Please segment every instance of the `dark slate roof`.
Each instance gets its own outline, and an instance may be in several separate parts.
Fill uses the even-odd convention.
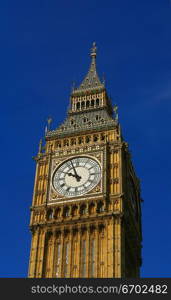
[[[79,87],[73,90],[73,93],[76,92],[87,90],[96,89],[100,88],[100,89],[104,88],[104,83],[101,82],[97,73],[96,66],[96,58],[97,50],[96,45],[97,44],[93,43],[93,48],[92,46],[90,57],[91,55],[91,63],[89,69],[89,70],[86,76],[82,82]]]

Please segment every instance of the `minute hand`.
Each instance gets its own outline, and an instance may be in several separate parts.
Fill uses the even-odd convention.
[[[72,161],[71,159],[71,164],[74,171],[75,176],[77,181],[80,181],[81,177],[78,175]]]

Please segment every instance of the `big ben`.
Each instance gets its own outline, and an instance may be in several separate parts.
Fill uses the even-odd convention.
[[[38,153],[35,158],[36,164],[36,171],[31,213],[30,227],[32,236],[28,277],[34,278],[140,278],[142,237],[141,222],[141,206],[140,183],[133,166],[128,145],[123,138],[117,112],[117,105],[113,108],[104,83],[99,78],[96,68],[96,60],[97,50],[94,42],[90,53],[91,61],[88,72],[80,85],[73,88],[70,97],[70,106],[65,120],[59,127],[53,130],[48,126],[45,136],[45,145],[40,142]]]

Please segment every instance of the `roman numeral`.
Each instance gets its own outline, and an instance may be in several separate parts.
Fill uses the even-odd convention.
[[[87,169],[89,170],[95,167],[93,166],[95,165],[91,166],[90,168]]]

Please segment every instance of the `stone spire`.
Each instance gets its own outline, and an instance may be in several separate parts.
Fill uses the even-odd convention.
[[[95,41],[92,48],[91,49],[90,57],[91,55],[91,62],[89,70],[86,76],[78,88],[73,91],[77,92],[87,90],[97,89],[101,88],[100,89],[104,88],[104,85],[100,80],[97,73],[96,66],[96,61],[97,49]]]

